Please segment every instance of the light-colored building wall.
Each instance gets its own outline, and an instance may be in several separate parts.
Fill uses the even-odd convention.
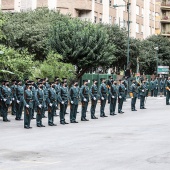
[[[19,12],[23,10],[34,9],[41,7],[47,7],[53,10],[58,10],[64,14],[71,14],[72,17],[78,17],[83,20],[88,20],[92,22],[97,23],[102,22],[108,24],[117,24],[121,27],[127,28],[128,15],[127,8],[127,4],[128,0],[0,0],[0,3],[2,10],[9,10]],[[158,4],[157,0],[129,0],[130,4],[130,36],[136,38],[142,39],[146,38],[151,35],[156,33],[157,35],[160,31],[160,23],[158,19],[160,12],[160,7]],[[122,7],[113,8],[115,4]],[[166,26],[163,27],[166,29]],[[167,0],[162,0],[165,1]],[[168,12],[167,13],[169,16]]]

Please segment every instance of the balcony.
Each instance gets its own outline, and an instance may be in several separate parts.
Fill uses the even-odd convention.
[[[170,32],[168,32],[162,31],[161,34],[163,36],[170,37]]]
[[[161,9],[164,10],[170,10],[170,3],[168,2],[163,1],[161,4]]]
[[[170,23],[170,17],[168,16],[164,16],[162,17],[160,22],[163,23]]]

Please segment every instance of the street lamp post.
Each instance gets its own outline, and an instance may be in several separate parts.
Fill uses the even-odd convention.
[[[128,33],[127,46],[127,68],[130,60],[130,56],[129,58],[130,54],[129,56],[130,48],[130,5],[129,0],[128,0],[127,5],[113,5],[114,8],[127,6],[128,18],[127,24],[128,28],[126,29],[128,29]]]
[[[158,76],[158,53],[159,47],[155,47],[154,49],[156,50],[156,73]]]

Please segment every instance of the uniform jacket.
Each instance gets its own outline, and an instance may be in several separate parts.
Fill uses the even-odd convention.
[[[82,85],[81,90],[80,88],[80,93],[81,101],[84,101],[84,99],[88,100],[86,101],[89,102],[89,87],[85,85]]]
[[[21,101],[19,102],[24,102],[24,87],[23,86],[19,86],[19,84],[16,88],[16,100]]]
[[[130,96],[133,97],[137,97],[138,93],[138,88],[136,84],[134,83],[133,82],[130,88]]]
[[[95,96],[96,100],[98,99],[98,89],[97,85],[95,85],[93,84],[90,89],[90,94],[92,101]]]
[[[111,84],[111,87],[109,91],[109,93],[111,97],[111,99],[113,95],[116,99],[117,97],[117,95],[118,91],[117,86],[113,84],[112,86]]]
[[[99,92],[100,98],[104,97],[104,99],[107,99],[107,93],[108,91],[105,83],[103,83],[100,85]]]
[[[69,97],[70,101],[71,101],[75,102],[72,104],[78,105],[79,99],[79,92],[77,88],[78,87],[73,87],[75,86],[71,87],[69,93]]]
[[[6,99],[5,104],[10,105],[10,103],[12,100],[12,92],[10,88],[6,86],[3,86],[1,92],[2,100]]]

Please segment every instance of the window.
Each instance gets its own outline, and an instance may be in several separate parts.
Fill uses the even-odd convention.
[[[139,15],[139,8],[140,10],[139,6],[136,6],[136,15]]]
[[[109,6],[112,6],[112,0],[109,0]]]
[[[102,3],[102,0],[100,0],[100,3]]]
[[[94,23],[97,23],[97,18],[98,17],[94,16]]]
[[[136,23],[136,33],[139,33],[139,25],[140,24]]]
[[[102,18],[99,18],[99,22],[102,23]]]
[[[141,27],[141,33],[143,33],[144,28],[142,24]]]

